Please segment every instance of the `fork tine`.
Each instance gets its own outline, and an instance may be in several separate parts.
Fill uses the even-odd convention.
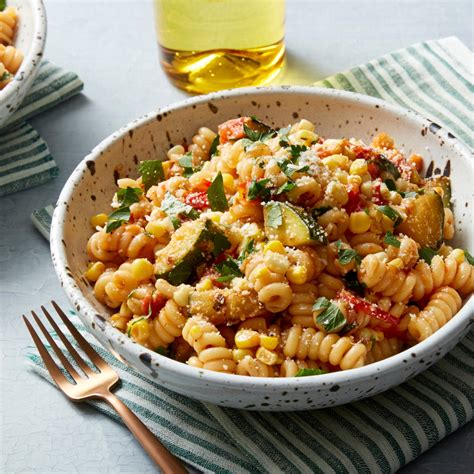
[[[55,301],[50,302],[56,310],[59,316],[69,330],[71,334],[76,340],[84,351],[89,357],[94,364],[100,369],[105,370],[111,368],[103,358],[97,353],[83,336],[79,332],[70,321],[62,310]]]
[[[89,377],[94,375],[94,373],[90,367],[86,364],[82,357],[75,349],[61,330],[55,321],[45,307],[41,305],[41,308],[46,317],[54,329],[69,352],[85,374]]]
[[[64,367],[74,380],[77,382],[81,377],[74,368],[69,362],[62,351],[58,346],[50,334],[34,311],[31,312],[37,324],[41,331],[48,341],[56,354],[60,360]]]
[[[70,383],[62,373],[49,353],[34,329],[28,319],[23,314],[23,319],[32,338],[48,371],[56,383],[60,388],[66,384],[72,385]]]

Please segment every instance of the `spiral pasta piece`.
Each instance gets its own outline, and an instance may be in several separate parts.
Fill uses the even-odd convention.
[[[292,359],[287,358],[283,362],[280,367],[280,377],[295,377],[300,369],[318,369],[328,371],[328,364],[323,363],[311,360],[304,360]]]
[[[353,338],[345,336],[342,337],[337,334],[329,334],[310,328],[303,329],[301,326],[295,325],[288,330],[284,335],[284,341],[283,351],[284,355],[291,358],[295,357],[300,360],[310,359],[311,360],[318,360],[322,362],[328,362],[332,365],[339,366],[342,370],[346,370],[362,366],[364,364],[367,352],[367,347],[361,343],[355,343]]]
[[[17,22],[17,10],[13,7],[9,6],[4,11],[0,11],[0,43],[7,45],[11,44],[13,40]]]
[[[210,157],[210,149],[213,142],[216,136],[216,133],[206,127],[201,127],[198,131],[192,138],[192,144],[189,145],[188,150],[192,153],[193,157],[197,158],[199,163],[208,160]]]
[[[351,247],[362,257],[372,254],[383,252],[382,239],[382,235],[372,232],[363,232],[365,233],[356,234],[350,238],[350,243]]]
[[[403,346],[403,342],[399,339],[395,337],[391,338],[383,339],[374,343],[370,351],[367,353],[366,364],[369,364],[380,361],[397,354],[400,352]]]
[[[291,320],[292,324],[296,324],[305,327],[315,327],[312,307],[316,299],[318,292],[316,284],[306,283],[299,285],[291,285],[293,295],[291,303],[288,308],[288,312],[291,316]]]
[[[272,377],[274,374],[274,370],[272,366],[266,364],[251,356],[248,355],[238,362],[236,372],[239,375],[245,375],[253,377]]]
[[[156,336],[156,343],[158,347],[166,347],[178,337],[181,336],[182,331],[186,321],[186,318],[182,310],[174,300],[168,300],[165,305],[160,311],[157,317],[151,322]]]
[[[186,321],[182,331],[183,338],[193,347],[197,355],[197,357],[203,368],[216,371],[230,373],[235,373],[236,369],[236,364],[233,358],[231,349],[226,348],[226,342],[224,338],[213,324],[198,316],[193,316]]]
[[[155,239],[141,227],[135,224],[128,224],[120,227],[107,234],[103,229],[93,234],[89,239],[87,246],[88,253],[91,259],[109,262],[119,259],[152,258],[155,243]]]
[[[442,287],[433,294],[425,308],[417,315],[412,316],[408,326],[408,331],[418,342],[423,340],[430,336],[448,322],[459,310],[462,304],[461,298],[456,290],[450,287]]]
[[[23,53],[14,47],[12,46],[5,46],[0,43],[0,63],[3,63],[8,72],[12,74],[16,73],[20,67],[23,60]]]

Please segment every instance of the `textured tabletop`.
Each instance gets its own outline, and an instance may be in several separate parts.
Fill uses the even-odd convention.
[[[24,355],[30,342],[19,315],[52,299],[67,305],[52,268],[47,242],[32,227],[29,216],[34,209],[54,203],[65,181],[78,162],[102,139],[137,116],[187,96],[171,86],[159,68],[154,32],[151,0],[45,0],[49,22],[46,57],[58,64],[77,72],[85,82],[84,94],[35,119],[33,123],[47,142],[60,168],[60,177],[48,184],[0,199],[0,306],[1,310],[0,339],[0,472],[11,473],[29,472],[56,473],[154,472],[155,468],[125,428],[85,405],[74,405],[60,393],[25,367]],[[409,0],[288,0],[287,20],[288,67],[282,82],[307,84],[391,51],[423,40],[455,35],[473,50],[472,0],[421,1]],[[405,468],[403,473],[470,473],[474,464],[474,435],[472,426],[466,426]]]

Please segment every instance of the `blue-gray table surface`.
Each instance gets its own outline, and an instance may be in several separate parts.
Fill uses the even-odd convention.
[[[60,169],[59,177],[50,183],[0,199],[0,309],[0,472],[11,473],[30,472],[57,473],[155,472],[155,467],[125,428],[86,405],[73,405],[59,392],[26,368],[24,360],[25,348],[31,342],[19,316],[52,299],[68,306],[51,265],[48,243],[32,227],[29,216],[34,209],[54,203],[65,181],[78,162],[101,140],[130,120],[155,108],[185,98],[185,94],[170,86],[158,64],[151,0],[45,0],[49,22],[46,57],[58,64],[77,72],[85,82],[84,94],[35,119],[33,123],[47,141]],[[445,0],[415,1],[393,0],[374,1],[366,0],[288,0],[287,25],[288,68],[282,82],[307,84],[391,51],[423,40],[455,35],[473,50],[472,0]],[[403,473],[471,473],[474,465],[474,432],[472,426],[466,426],[403,469]]]

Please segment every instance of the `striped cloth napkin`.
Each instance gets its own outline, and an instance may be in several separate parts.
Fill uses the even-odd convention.
[[[258,473],[295,472],[371,472],[394,472],[472,419],[474,404],[474,335],[473,331],[444,358],[421,375],[391,390],[371,398],[336,408],[292,413],[249,412],[224,408],[196,401],[169,391],[122,364],[95,342],[76,316],[71,315],[73,322],[98,351],[119,373],[122,383],[116,392],[164,442],[175,454],[193,466],[206,472]],[[472,116],[472,102],[469,98],[473,90],[471,74],[472,53],[455,38],[422,43],[329,78],[316,85],[345,89],[376,96],[408,106],[435,120],[472,145],[465,119]],[[37,353],[33,348],[28,357],[34,369],[47,379],[47,373]],[[93,401],[92,405],[111,416],[118,418],[104,403]],[[40,219],[47,220],[48,211]]]
[[[31,88],[19,109],[10,118],[0,131],[0,197],[44,183],[57,176],[58,168],[48,149],[47,145],[38,133],[26,120],[66,100],[79,92],[83,89],[83,84],[76,74],[64,70],[45,60],[40,65],[38,74]]]

